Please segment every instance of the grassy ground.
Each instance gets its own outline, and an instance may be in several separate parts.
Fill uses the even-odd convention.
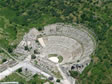
[[[50,54],[48,55],[49,59],[51,57],[57,57],[59,55],[55,54]]]
[[[62,56],[58,56],[59,62],[60,64],[63,60],[63,57]]]
[[[12,74],[4,79],[4,80],[1,81],[3,82],[7,82],[5,81],[10,82],[15,82],[13,81],[18,82],[20,83],[18,84],[42,84],[48,81],[49,82],[48,80],[39,78],[42,76],[37,75],[33,77],[33,80],[28,81],[24,81],[26,80],[17,74],[15,73],[14,73]],[[49,83],[52,84],[54,83]]]

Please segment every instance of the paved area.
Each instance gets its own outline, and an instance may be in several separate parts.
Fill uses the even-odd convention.
[[[62,83],[63,84],[71,84],[66,75],[65,76],[65,72],[64,74],[63,72],[60,68],[59,64],[57,64],[58,69],[60,72],[63,78]]]
[[[39,43],[43,46],[41,47],[46,47],[45,42],[44,44],[43,38],[38,38]]]
[[[15,66],[11,68],[6,69],[6,70],[1,73],[0,74],[0,80],[11,74],[17,70],[18,69],[24,67],[32,71],[37,73],[41,73],[43,75],[48,78],[50,77],[50,75],[46,73],[35,67],[27,61],[30,59],[27,59],[25,60],[22,62],[21,62]],[[55,78],[54,78],[55,80],[57,79]]]
[[[25,64],[20,63],[15,66],[11,68],[9,68],[0,73],[0,80],[1,80],[7,76],[11,74],[15,71],[23,66]]]

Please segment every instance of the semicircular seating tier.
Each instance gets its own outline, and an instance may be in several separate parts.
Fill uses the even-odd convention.
[[[73,59],[77,59],[74,61],[79,60],[90,59],[90,57],[89,57],[94,50],[94,48],[95,44],[94,44],[92,35],[89,34],[85,29],[79,28],[73,26],[60,24],[51,24],[53,25],[49,25],[44,27],[44,31],[45,37],[43,37],[44,40],[47,47],[46,48],[43,52],[47,52],[52,53],[50,52],[56,53],[56,52],[61,54],[59,55],[63,55],[64,56],[65,54],[67,58],[72,59],[71,62],[75,60]]]
[[[46,47],[42,49],[42,52],[47,55],[48,53],[51,54],[57,54],[63,56],[64,60],[63,59],[63,63],[66,63],[67,61],[67,63],[74,60],[75,58],[75,57],[79,56],[79,58],[82,54],[83,50],[82,51],[82,46],[75,40],[74,39],[63,36],[45,36],[47,37],[43,37],[44,42],[46,46]]]

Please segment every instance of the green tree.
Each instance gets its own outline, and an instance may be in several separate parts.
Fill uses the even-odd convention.
[[[38,31],[42,31],[43,29],[43,27],[38,27]]]
[[[10,53],[14,52],[13,51],[13,50],[10,46],[8,49],[9,54]]]
[[[3,60],[2,58],[2,63],[7,61],[8,60],[4,58]]]
[[[33,53],[31,56],[31,59],[35,59],[36,57]]]
[[[19,68],[18,71],[19,73],[22,72],[22,68]]]
[[[60,83],[60,79],[57,79],[56,82]]]
[[[77,71],[69,71],[70,75],[75,78],[77,78],[79,74]]]
[[[19,82],[19,84],[25,84],[23,82]]]
[[[29,50],[29,47],[27,46],[24,47],[25,50]]]
[[[36,81],[33,81],[32,84],[37,84]]]

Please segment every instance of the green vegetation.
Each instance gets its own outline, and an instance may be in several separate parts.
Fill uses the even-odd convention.
[[[59,62],[60,64],[63,60],[63,57],[62,56],[58,56]]]
[[[70,75],[75,78],[78,78],[79,77],[79,73],[76,71],[69,71]]]
[[[40,52],[36,49],[35,51],[34,49],[34,54],[40,54]]]
[[[33,76],[33,78],[34,80],[29,81],[29,84],[43,84],[48,81],[49,82],[47,79],[41,79],[42,76],[40,75],[37,75]],[[52,84],[51,81],[50,84]]]
[[[58,71],[56,72],[52,71],[53,74],[58,78],[63,78],[60,72]]]
[[[25,46],[24,49],[30,51],[30,48],[27,46]]]
[[[56,82],[60,83],[60,79],[57,79]]]
[[[31,59],[35,59],[36,58],[35,54],[32,54],[31,57]]]
[[[16,71],[20,73],[21,71],[22,73],[22,68],[20,68]]]
[[[38,31],[42,31],[43,29],[43,27],[39,27],[38,30]]]
[[[15,73],[11,74],[11,75],[7,77],[3,80],[1,80],[5,82],[8,81],[9,83],[9,81],[13,82],[11,81],[22,82],[24,84],[26,83],[27,84],[25,80],[21,77],[16,74],[17,73]]]
[[[35,59],[34,64],[37,65],[38,61],[36,60]]]
[[[33,76],[33,79],[29,81],[25,81],[25,79],[18,75],[19,74],[14,73],[4,79],[3,81],[2,79],[2,83],[4,80],[4,82],[9,81],[7,82],[12,81],[10,82],[15,81],[20,83],[18,84],[42,84],[48,81],[49,83],[49,81],[45,79],[41,79],[42,76],[38,75]],[[50,82],[50,84],[54,84],[52,83]]]
[[[14,52],[13,51],[13,50],[10,46],[8,49],[9,54],[10,53]]]
[[[4,58],[3,60],[2,58],[2,63],[7,61],[8,60]]]
[[[48,55],[49,59],[51,57],[57,57],[59,59],[59,63],[61,63],[63,61],[63,57],[61,56],[56,55],[58,54],[50,54]]]
[[[55,54],[50,54],[48,55],[49,59],[51,57],[57,57],[59,55]]]
[[[63,57],[61,56],[56,55],[58,54],[50,54],[48,55],[49,59],[51,57],[58,57],[59,61],[60,64],[63,60]]]
[[[76,23],[85,25],[86,26],[91,30],[95,32],[96,36],[95,35],[98,45],[94,55],[92,57],[93,61],[91,63],[83,72],[80,76],[79,80],[78,78],[80,84],[108,84],[112,83],[112,57],[112,1],[110,0],[18,0],[1,0],[0,3],[0,47],[2,47],[8,50],[11,46],[12,50],[20,41],[25,33],[26,32],[28,32],[30,28],[34,27],[39,28],[41,28],[46,25],[49,24],[57,22]],[[19,80],[23,78],[19,78],[14,75],[16,80],[21,81]],[[9,78],[9,80],[7,79],[6,81],[13,80]],[[25,84],[29,84],[27,83],[25,82]]]
[[[7,53],[5,53],[1,48],[0,50],[0,64],[5,63],[3,62],[7,62],[11,59],[10,58]]]

